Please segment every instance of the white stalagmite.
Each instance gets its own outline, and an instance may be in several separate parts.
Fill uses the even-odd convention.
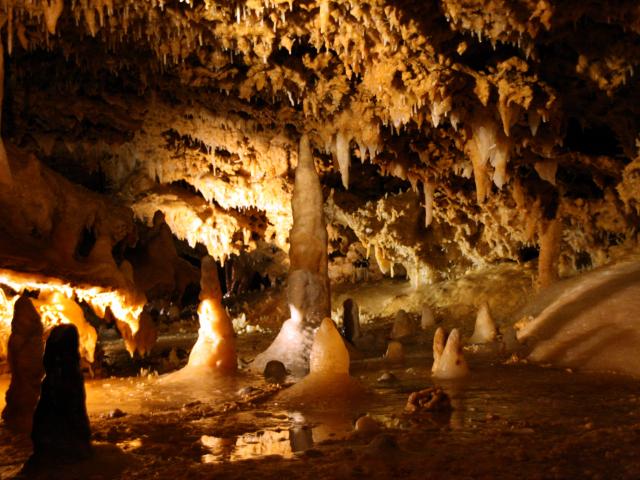
[[[350,138],[341,131],[339,131],[336,136],[336,147],[335,149],[343,186],[348,190],[349,184],[350,155],[349,145],[350,143]]]
[[[435,190],[435,184],[431,182],[424,182],[423,185],[425,204],[425,227],[429,227],[432,222],[433,218],[433,197]]]
[[[443,348],[444,336],[444,331],[439,328],[434,337],[434,363],[432,367],[432,377],[445,380],[452,379],[456,379],[464,377],[470,372],[463,353],[459,330],[455,329],[452,330],[447,339],[445,346]]]
[[[0,136],[0,185],[9,186],[12,184],[12,176],[6,150],[5,151],[4,142]],[[4,49],[2,40],[0,38],[0,113],[1,115],[4,93]],[[0,130],[1,128],[1,117],[0,119]]]
[[[252,365],[253,371],[261,371],[269,360],[279,360],[295,375],[301,375],[307,371],[311,346],[314,332],[323,319],[330,316],[330,297],[328,272],[327,243],[328,239],[323,208],[323,196],[319,178],[315,169],[313,157],[307,136],[303,135],[300,141],[292,204],[293,224],[290,233],[290,267],[288,281],[288,299],[292,318],[284,322],[279,334],[267,350],[257,356]]]
[[[497,329],[494,321],[490,313],[488,302],[484,302],[478,310],[473,334],[469,340],[469,343],[476,344],[480,344],[489,343],[495,340],[497,335]]]

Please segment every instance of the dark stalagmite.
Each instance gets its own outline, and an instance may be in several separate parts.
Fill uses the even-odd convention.
[[[85,404],[84,380],[80,369],[79,342],[78,333],[75,325],[59,325],[52,330],[46,344],[44,356],[45,377],[42,383],[41,395],[34,415],[32,437],[34,451],[29,463],[35,464],[52,461],[67,462],[87,458],[91,451],[90,438],[91,432]]]

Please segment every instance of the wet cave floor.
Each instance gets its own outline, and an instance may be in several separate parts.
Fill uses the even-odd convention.
[[[282,478],[437,478],[640,478],[640,382],[624,376],[587,374],[509,361],[509,357],[496,352],[466,353],[472,374],[460,382],[437,382],[430,376],[432,331],[420,332],[406,348],[406,362],[394,366],[374,357],[354,360],[350,373],[368,388],[365,396],[342,401],[318,395],[312,404],[285,404],[279,398],[281,387],[266,384],[262,377],[242,370],[233,377],[202,376],[180,380],[146,373],[86,381],[87,403],[93,435],[94,453],[91,459],[76,465],[55,465],[39,473],[38,478],[146,478],[215,478],[219,479]],[[30,443],[0,427],[0,478],[14,478],[30,454]],[[436,385],[440,386],[451,396],[452,412],[406,414],[404,409],[409,393]],[[255,333],[239,336],[239,358],[250,358],[268,342],[269,338]],[[367,413],[382,425],[380,432],[365,434],[354,430],[355,419]],[[193,343],[193,334],[162,336],[159,343],[166,348]],[[106,355],[125,357],[119,342],[105,346]],[[5,392],[9,379],[7,375],[0,377],[0,390]],[[390,373],[391,381],[379,381],[383,373]]]

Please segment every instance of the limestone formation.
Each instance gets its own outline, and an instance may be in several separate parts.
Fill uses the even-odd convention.
[[[212,257],[207,256],[202,259],[201,274],[201,284],[200,303],[198,307],[198,315],[200,326],[196,343],[193,347],[189,356],[188,367],[200,367],[205,366],[217,371],[226,372],[233,372],[237,367],[237,360],[235,346],[235,335],[231,321],[222,304],[222,294],[219,282],[217,267],[215,261]]]
[[[42,465],[75,461],[88,457],[91,452],[90,427],[85,404],[84,380],[79,366],[79,339],[77,329],[73,324],[54,326],[47,340],[44,355],[45,376],[42,382],[40,397],[33,418],[33,426],[31,434],[33,445],[33,454],[29,462],[36,465]]]
[[[467,342],[475,344],[482,344],[491,342],[495,340],[497,335],[497,329],[489,309],[489,305],[485,302],[479,307],[476,318],[474,332]]]
[[[29,298],[23,295],[15,303],[8,348],[8,361],[11,372],[11,380],[6,395],[6,403],[2,413],[2,418],[9,429],[27,434],[31,431],[33,415],[40,393],[40,383],[44,374],[42,359],[44,347],[43,340],[43,329],[40,317]]]
[[[551,363],[556,365],[591,371],[607,372],[614,371],[640,377],[640,366],[634,361],[639,340],[637,331],[640,285],[640,263],[635,257],[616,264],[601,268],[555,285],[532,300],[518,316],[520,320],[516,325],[518,340],[527,346],[528,358],[536,363]]]
[[[314,329],[318,327],[321,320],[330,315],[329,281],[327,271],[327,232],[324,219],[322,191],[307,136],[301,136],[292,205],[293,224],[290,234],[290,267],[288,279],[287,294],[291,316],[283,325],[277,337],[266,351],[256,357],[252,368],[261,371],[269,360],[275,359],[283,362],[292,373],[299,375],[308,368],[308,360]]]
[[[462,378],[469,374],[469,369],[464,356],[459,331],[454,328],[448,336],[445,343],[443,331],[440,326],[434,337],[434,360],[432,368],[432,377],[443,380],[452,380]]]

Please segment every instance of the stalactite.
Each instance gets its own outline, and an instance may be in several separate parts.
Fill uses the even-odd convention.
[[[425,202],[425,227],[429,227],[433,220],[433,198],[435,190],[435,184],[427,181],[423,183],[424,196]]]
[[[335,151],[343,185],[346,190],[349,186],[350,152],[349,146],[350,142],[350,139],[344,132],[340,131],[336,134],[336,142]]]
[[[53,36],[56,32],[56,28],[57,22],[62,13],[64,6],[64,0],[42,0],[43,11],[48,32]]]

